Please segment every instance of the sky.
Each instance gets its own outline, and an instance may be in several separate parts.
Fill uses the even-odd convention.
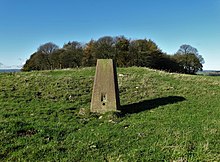
[[[203,70],[220,70],[220,0],[0,0],[0,68],[16,68],[21,67],[30,56],[35,52],[39,46],[48,42],[52,42],[62,47],[64,43],[71,41],[77,41],[86,43],[92,39],[96,40],[103,36],[124,36],[130,39],[151,39],[157,44],[162,51],[172,55],[177,52],[181,45],[186,44],[190,45],[196,48],[203,57],[205,61]]]

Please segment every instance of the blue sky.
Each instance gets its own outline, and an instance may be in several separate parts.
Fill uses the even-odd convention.
[[[166,53],[173,54],[177,51],[182,44],[188,44],[198,49],[199,53],[203,56],[205,60],[204,69],[208,70],[220,70],[220,0],[92,0],[4,0],[0,0],[0,68],[13,68],[20,65],[34,53],[40,45],[51,41],[61,47],[69,41],[74,41],[87,42],[91,39],[97,39],[103,36],[117,36],[122,35],[132,39],[144,38],[151,39]]]

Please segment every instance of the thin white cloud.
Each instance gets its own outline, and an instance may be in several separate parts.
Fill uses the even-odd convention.
[[[0,69],[20,69],[24,66],[22,65],[10,65],[12,66],[5,65],[2,63],[0,63]]]
[[[2,65],[4,64],[0,63],[0,67],[4,66]]]

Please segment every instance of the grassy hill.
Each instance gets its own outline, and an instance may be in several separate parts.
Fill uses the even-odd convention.
[[[89,111],[92,87],[95,72],[95,68],[76,69],[57,71],[48,71],[24,73],[4,73],[0,74],[0,161],[176,161],[180,162],[185,161],[220,161],[220,77],[202,76],[194,76],[178,74],[173,74],[142,68],[131,67],[133,68],[118,68],[118,77],[122,109],[122,113],[108,113],[104,115],[90,114]]]

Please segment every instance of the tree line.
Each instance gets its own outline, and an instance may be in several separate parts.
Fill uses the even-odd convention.
[[[197,49],[189,45],[182,45],[178,51],[173,55],[168,54],[163,52],[159,48],[156,43],[149,39],[135,39],[137,40],[128,39],[123,36],[113,37],[109,36],[105,36],[96,40],[92,40],[85,44],[75,41],[69,42],[65,44],[60,48],[55,44],[51,42],[43,44],[38,48],[36,52],[32,54],[23,67],[21,71],[46,70],[62,69],[69,68],[82,67],[86,67],[95,66],[97,59],[114,59],[117,66],[120,67],[128,67],[132,66],[145,67],[173,72],[186,73],[191,74],[195,74],[198,70],[202,70],[203,66],[204,60],[199,54]]]

